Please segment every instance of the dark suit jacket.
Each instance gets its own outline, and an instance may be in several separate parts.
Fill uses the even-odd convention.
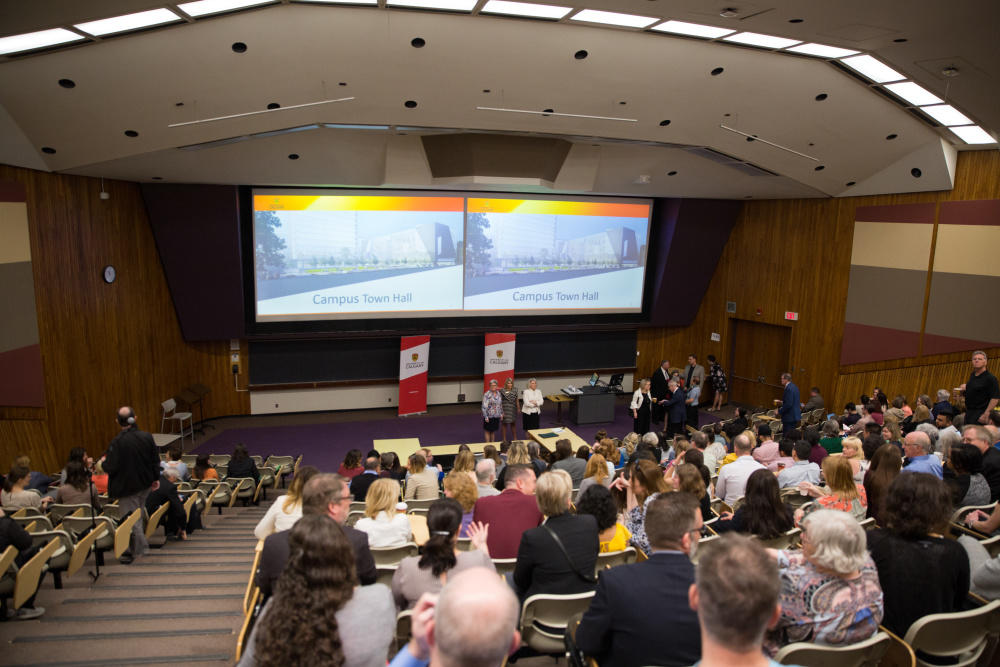
[[[661,367],[657,367],[652,373],[650,377],[650,394],[659,400],[665,399],[669,392],[668,389],[668,379],[665,378]]]
[[[542,516],[534,496],[523,494],[515,488],[503,490],[499,495],[479,498],[476,502],[474,510],[473,521],[482,522],[489,525],[487,544],[491,557],[501,559],[517,557],[522,535],[526,530],[536,527],[541,523]]]
[[[593,577],[599,546],[598,530],[595,517],[591,515],[578,515],[568,513],[548,518],[544,525],[526,531],[521,538],[513,577],[516,591],[522,600],[534,594],[569,594],[593,591],[595,583],[583,580],[576,572]],[[570,558],[566,557],[546,528],[547,525],[558,536]]]
[[[778,408],[778,412],[783,423],[795,423],[801,421],[801,416],[800,393],[798,388],[793,382],[789,382],[784,389],[782,401],[782,405]]]
[[[162,520],[165,525],[167,534],[174,534],[180,529],[185,528],[186,518],[183,504],[179,496],[176,485],[161,474],[159,481],[159,486],[156,490],[149,493],[146,500],[146,511],[151,515],[165,502],[169,502],[170,505]]]
[[[577,629],[576,643],[583,652],[596,658],[602,667],[631,667],[643,665],[690,665],[698,661],[701,655],[700,632],[697,615],[688,605],[688,590],[694,579],[694,567],[686,555],[679,552],[655,552],[648,561],[615,567],[601,572],[594,599]]]
[[[284,570],[289,557],[289,539],[290,531],[286,530],[269,535],[265,541],[255,578],[264,598],[272,594],[275,583]],[[376,570],[374,560],[369,548],[367,534],[348,526],[341,526],[353,549],[355,556],[357,573],[361,585],[373,584],[376,580]]]
[[[685,422],[687,414],[686,406],[685,402],[687,397],[684,389],[678,388],[673,394],[669,400],[664,403],[663,408],[667,411],[669,423],[681,423]]]
[[[354,477],[351,481],[349,491],[355,501],[362,502],[366,500],[367,493],[371,485],[379,479],[379,475],[365,472]]]

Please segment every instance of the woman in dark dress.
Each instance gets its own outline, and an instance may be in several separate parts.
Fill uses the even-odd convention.
[[[726,375],[721,366],[716,360],[715,355],[708,355],[707,358],[710,364],[709,377],[711,383],[714,391],[714,398],[712,406],[707,410],[712,411],[720,411],[723,400],[723,396],[728,390],[728,385]]]
[[[640,381],[640,387],[634,393],[630,408],[633,416],[634,424],[633,431],[641,436],[650,431],[650,424],[652,400],[649,389],[651,384],[649,379],[644,379]]]
[[[501,441],[509,443],[518,438],[516,428],[516,416],[520,411],[518,390],[514,387],[512,378],[507,378],[502,389],[500,390],[502,410],[501,427]],[[512,434],[508,438],[508,431]]]

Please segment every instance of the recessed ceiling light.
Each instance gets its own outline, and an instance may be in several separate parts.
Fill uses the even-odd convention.
[[[188,15],[195,17],[234,10],[257,5],[268,4],[276,0],[197,0],[192,2],[178,4],[177,7]]]
[[[444,10],[451,11],[470,11],[475,7],[477,0],[387,0],[387,6],[394,6]]]
[[[869,55],[860,55],[842,59],[840,62],[871,80],[877,83],[883,83],[905,79],[906,77]]]
[[[644,28],[656,23],[659,19],[651,17],[589,9],[584,9],[571,17],[571,20],[585,22],[636,28]]]
[[[859,53],[857,50],[852,50],[815,43],[807,43],[796,46],[787,49],[787,51],[808,55],[826,58],[840,58],[850,56]]]
[[[83,35],[61,28],[52,29],[0,38],[0,55],[32,50],[85,39]]]
[[[165,7],[152,10],[117,16],[108,18],[74,25],[75,28],[93,35],[99,36],[144,28],[183,20],[179,16]]]
[[[785,38],[758,33],[750,32],[742,32],[722,38],[726,41],[765,48],[772,48],[777,49],[786,48],[801,42],[801,40]]]
[[[997,143],[997,139],[992,136],[979,126],[973,125],[966,125],[968,126],[950,127],[949,130],[955,134],[963,141],[967,144],[986,144]]]
[[[717,38],[737,32],[731,29],[674,20],[670,20],[653,27],[651,30],[704,38]]]
[[[974,122],[952,106],[947,104],[941,104],[937,105],[920,107],[920,110],[926,113],[945,126],[965,125],[969,125]]]
[[[550,5],[519,2],[513,2],[506,0],[489,0],[479,13],[488,13],[520,16],[537,18],[560,19],[570,12],[573,8]]]
[[[902,82],[886,85],[885,88],[889,91],[913,105],[917,106],[935,104],[939,104],[944,101],[917,84],[912,82]]]

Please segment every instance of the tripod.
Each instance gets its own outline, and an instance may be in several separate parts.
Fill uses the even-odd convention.
[[[96,530],[97,526],[96,521],[96,514],[98,510],[96,494],[96,486],[93,482],[93,472],[88,469],[88,476],[89,492],[91,509],[92,531]],[[92,584],[95,584],[101,575],[100,567],[103,556],[94,544],[94,562],[95,566],[93,571],[88,572],[92,580]]]

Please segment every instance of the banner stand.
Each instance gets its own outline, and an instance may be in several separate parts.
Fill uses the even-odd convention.
[[[515,363],[515,343],[516,335],[512,333],[486,333],[485,338],[484,381],[484,392],[487,391],[491,380],[496,380],[502,389],[507,378],[513,379]]]
[[[401,337],[400,368],[400,380],[398,406],[398,416],[404,416],[427,413],[427,390],[430,335]]]

